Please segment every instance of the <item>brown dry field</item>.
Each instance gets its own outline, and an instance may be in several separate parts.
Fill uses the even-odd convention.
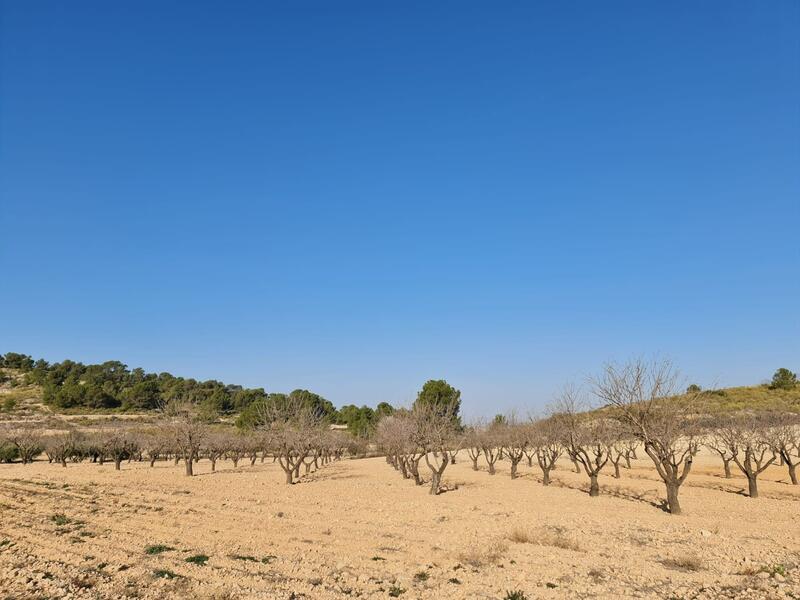
[[[607,474],[601,478],[602,496],[592,499],[585,492],[587,477],[573,473],[569,461],[561,462],[550,487],[541,486],[538,469],[523,467],[521,478],[511,481],[505,461],[493,477],[483,469],[474,473],[464,452],[445,474],[445,483],[458,488],[435,497],[401,477],[381,458],[341,460],[288,487],[278,466],[269,462],[235,468],[226,462],[212,475],[208,461],[199,462],[197,477],[187,478],[171,463],[124,463],[120,473],[112,465],[70,464],[66,469],[43,461],[30,465],[0,465],[0,583],[3,598],[392,598],[504,598],[509,590],[521,590],[529,598],[800,598],[800,487],[789,485],[786,468],[772,467],[760,477],[761,498],[749,499],[744,478],[722,479],[721,465],[710,456],[700,456],[681,493],[684,515],[672,516],[657,508],[664,492],[649,461],[639,459],[618,481]],[[196,553],[210,557],[205,567],[185,562]],[[173,549],[149,556],[145,547],[160,543]],[[172,580],[155,576],[159,569],[179,575]]]

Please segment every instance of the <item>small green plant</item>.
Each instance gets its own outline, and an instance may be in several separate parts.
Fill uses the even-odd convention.
[[[51,519],[56,525],[61,526],[67,525],[71,520],[62,513],[57,513],[53,515],[52,514]]]
[[[428,580],[429,579],[429,575],[428,573],[424,571],[420,571],[415,574],[413,578],[414,582],[424,582]]]
[[[179,578],[179,575],[169,570],[164,569],[160,569],[153,572],[154,577],[158,578],[171,579]]]
[[[164,552],[174,550],[174,548],[160,544],[155,545],[150,545],[145,548],[145,553],[149,555],[155,555],[160,554]]]
[[[394,585],[393,586],[389,588],[388,593],[390,597],[398,597],[403,594],[404,594],[406,590],[398,586]]]
[[[504,595],[504,600],[528,600],[524,592],[520,590],[516,590],[512,591],[507,591],[505,597]]]
[[[207,555],[202,554],[198,554],[186,558],[185,561],[186,562],[195,564],[199,566],[204,566],[209,559]]]

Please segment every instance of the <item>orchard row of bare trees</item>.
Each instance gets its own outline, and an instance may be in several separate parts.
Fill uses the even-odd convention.
[[[388,462],[404,477],[421,485],[426,482],[419,468],[424,461],[430,471],[430,494],[440,492],[442,474],[460,451],[464,449],[476,471],[480,460],[486,463],[488,474],[495,475],[497,461],[502,459],[510,462],[510,476],[516,479],[520,463],[526,462],[531,468],[535,461],[542,474],[541,482],[548,486],[559,457],[569,458],[577,472],[584,472],[589,481],[589,496],[598,496],[600,472],[613,468],[613,477],[620,478],[622,468],[629,468],[639,449],[650,460],[665,486],[667,511],[680,514],[679,490],[691,472],[693,460],[701,447],[706,446],[721,455],[726,476],[730,477],[730,463],[735,464],[747,478],[750,498],[758,497],[757,478],[764,470],[775,463],[787,466],[792,484],[797,484],[796,468],[800,460],[800,421],[797,414],[775,412],[767,414],[742,413],[713,417],[696,410],[699,404],[696,394],[679,392],[677,373],[669,362],[634,361],[625,365],[609,365],[592,383],[592,393],[600,400],[600,408],[591,411],[577,389],[568,386],[554,403],[546,417],[520,422],[512,416],[485,426],[459,427],[449,407],[414,407],[413,411],[399,412],[379,423],[375,440]]]
[[[300,476],[341,458],[346,451],[356,452],[349,435],[316,425],[289,420],[251,432],[238,432],[202,424],[189,418],[175,416],[155,425],[146,427],[117,426],[99,427],[86,431],[75,429],[45,432],[35,427],[21,427],[13,429],[0,430],[0,446],[14,451],[9,457],[27,464],[44,452],[48,461],[65,467],[70,463],[89,461],[98,463],[113,462],[118,471],[124,461],[149,461],[151,468],[158,461],[184,462],[186,476],[194,475],[194,465],[201,460],[209,460],[212,472],[216,470],[217,461],[224,459],[231,460],[236,468],[240,461],[247,459],[252,465],[267,458],[279,463],[285,473],[287,483],[292,483]]]

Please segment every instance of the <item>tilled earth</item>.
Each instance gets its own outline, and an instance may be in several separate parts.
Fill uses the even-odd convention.
[[[611,478],[612,468],[601,478],[602,496],[589,498],[586,477],[572,472],[571,463],[562,460],[549,488],[541,485],[539,468],[523,467],[519,479],[510,480],[507,462],[491,477],[483,467],[475,473],[463,452],[444,475],[450,491],[436,497],[402,477],[380,458],[336,462],[288,487],[277,464],[219,463],[215,474],[206,460],[197,464],[198,475],[190,479],[171,463],[124,463],[119,473],[111,465],[71,464],[65,468],[42,461],[29,466],[0,464],[0,598],[230,598],[299,599],[303,598],[500,599],[517,590],[529,598],[800,598],[800,486],[789,485],[786,468],[773,466],[760,477],[760,499],[747,498],[744,478],[723,479],[720,465],[710,456],[700,456],[681,492],[684,515],[672,516],[660,509],[664,489],[649,461],[640,459],[618,479]]]

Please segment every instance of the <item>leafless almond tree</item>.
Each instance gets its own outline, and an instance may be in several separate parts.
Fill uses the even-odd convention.
[[[418,404],[411,413],[414,421],[414,435],[416,446],[420,448],[425,461],[431,472],[431,479],[430,494],[435,495],[440,493],[442,476],[447,467],[451,463],[453,448],[460,444],[456,438],[455,419],[457,412],[457,404],[446,405]]]
[[[559,425],[556,420],[549,418],[533,422],[530,427],[530,445],[537,459],[537,463],[542,471],[542,484],[546,486],[550,484],[550,473],[555,467],[557,461],[562,452],[562,446],[559,437]]]
[[[778,417],[768,433],[769,438],[769,442],[773,450],[782,460],[782,461],[788,468],[790,478],[792,485],[798,485],[797,466],[800,465],[800,418],[796,414],[783,414]]]
[[[758,476],[777,460],[777,456],[769,442],[769,420],[763,415],[736,415],[723,419],[717,426],[718,435],[724,442],[732,456],[733,461],[747,478],[749,497],[758,498],[758,487],[757,482]]]
[[[630,434],[643,443],[645,451],[652,461],[666,488],[668,511],[672,514],[680,514],[679,489],[690,473],[694,455],[697,451],[696,431],[689,413],[697,398],[697,394],[690,394],[679,399],[678,373],[669,361],[653,361],[635,360],[623,365],[608,364],[601,375],[593,380],[593,392],[604,404],[609,407],[622,424],[626,426]]]
[[[599,496],[599,474],[609,460],[612,446],[616,439],[614,435],[616,431],[607,418],[592,416],[580,410],[585,407],[576,388],[567,386],[557,400],[553,409],[555,411],[550,418],[557,423],[562,445],[573,460],[581,466],[590,480],[589,496],[594,497]]]

